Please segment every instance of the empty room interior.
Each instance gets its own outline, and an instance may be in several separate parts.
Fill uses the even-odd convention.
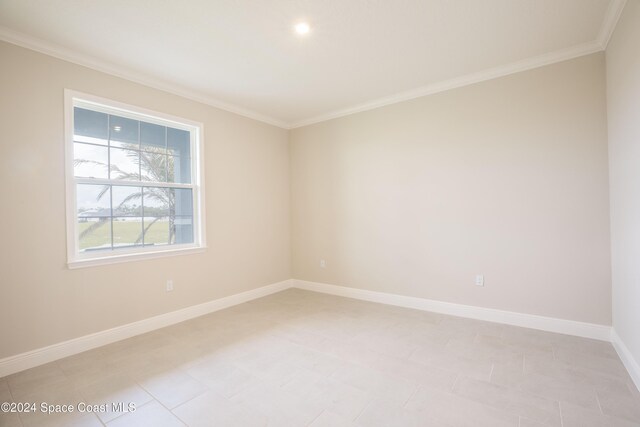
[[[640,0],[206,0],[158,1],[0,0],[0,171],[2,242],[0,293],[0,426],[234,426],[616,427],[640,426]]]

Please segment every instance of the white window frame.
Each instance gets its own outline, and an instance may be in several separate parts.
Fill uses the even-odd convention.
[[[66,194],[67,266],[71,269],[99,265],[203,252],[206,248],[204,188],[204,142],[204,128],[202,123],[189,120],[68,89],[64,90],[65,107],[65,160]],[[183,244],[129,248],[81,253],[78,247],[79,236],[77,224],[77,211],[76,184],[81,183],[113,184],[111,180],[75,178],[74,173],[74,109],[77,106],[119,116],[189,131],[191,136],[190,147],[192,179],[192,184],[179,184],[153,183],[154,186],[193,188],[193,223],[194,243]],[[127,182],[131,184],[149,185],[149,182]]]

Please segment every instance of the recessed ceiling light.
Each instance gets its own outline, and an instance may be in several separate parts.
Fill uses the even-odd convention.
[[[121,130],[121,126],[114,126],[114,128],[113,128],[115,132],[120,132]]]
[[[301,23],[296,24],[294,28],[295,28],[296,33],[300,35],[304,35],[310,32],[310,27],[308,23],[304,22],[299,22]]]

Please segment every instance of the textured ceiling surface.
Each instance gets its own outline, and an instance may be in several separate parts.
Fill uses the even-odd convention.
[[[290,125],[440,82],[591,43],[598,40],[613,0],[239,0],[121,0],[99,1],[75,0],[0,0],[0,25],[5,29],[74,53],[214,99]],[[304,20],[310,23],[311,32],[304,38],[293,33],[293,24]]]

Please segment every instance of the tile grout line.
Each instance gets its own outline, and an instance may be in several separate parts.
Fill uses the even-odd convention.
[[[7,381],[3,379],[6,383],[7,387],[7,389],[9,392],[10,397],[12,402],[15,402],[15,399],[11,390],[11,388],[8,381]],[[18,413],[18,420],[20,424],[20,426],[24,427],[24,424],[21,417],[20,418],[20,413]]]
[[[67,380],[71,381],[68,374],[63,368],[61,365],[61,360],[64,360],[65,358],[61,359],[59,359],[55,361],[54,362],[55,366],[59,369]],[[105,422],[100,418],[96,412],[92,412],[94,416],[102,426],[107,427]],[[84,399],[84,397],[76,387],[76,385],[73,385],[74,392],[78,394],[80,398]],[[71,357],[73,356],[68,356]]]
[[[151,394],[152,398],[149,402],[145,402],[145,403],[141,405],[136,407],[135,411],[132,412],[128,411],[123,413],[108,421],[102,423],[107,427],[108,427],[107,424],[112,422],[113,421],[126,416],[130,414],[132,414],[136,412],[141,408],[150,404],[158,400],[156,400]]]
[[[367,409],[373,404],[373,396],[372,398],[368,392],[369,401],[368,399],[368,401],[359,412],[351,421],[354,423],[359,419],[366,410]]]
[[[460,378],[463,374],[462,373],[458,373],[455,380],[454,381],[449,392],[449,393],[453,393],[456,386]]]
[[[320,416],[326,412],[326,409],[323,409],[316,417],[307,424],[307,427],[310,427],[316,420],[320,418]]]
[[[136,384],[152,397],[151,401],[141,405],[141,407],[146,405],[155,401],[163,407],[170,413],[175,417],[186,425],[183,420],[180,419],[177,415],[173,413],[171,409],[166,406],[153,394],[138,381],[139,380],[134,379],[134,383]],[[200,394],[198,394],[198,395],[188,400],[191,400],[196,397],[200,396]]]
[[[594,393],[597,401],[600,412],[603,415],[605,415],[603,411],[599,396],[598,395],[597,391],[594,388]]]
[[[420,384],[417,384],[415,388],[409,396],[403,403],[401,406],[401,409],[404,409],[410,400],[416,395],[418,391],[421,386]]]

